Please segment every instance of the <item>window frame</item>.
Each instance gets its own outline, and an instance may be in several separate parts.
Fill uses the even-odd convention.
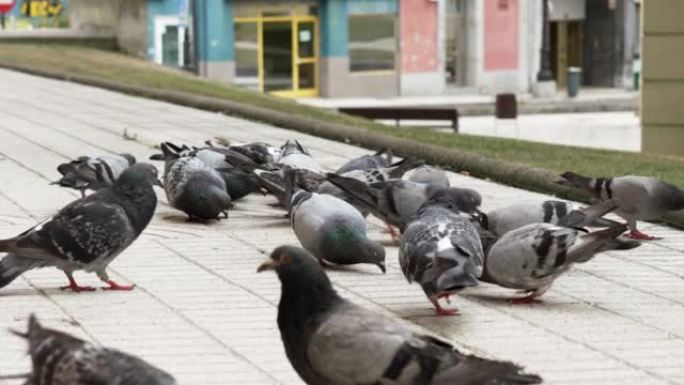
[[[399,18],[397,13],[353,13],[347,15],[348,30],[347,35],[348,55],[349,61],[348,72],[352,75],[361,75],[394,74],[398,72],[400,53]],[[352,70],[351,39],[351,24],[350,19],[353,17],[376,17],[379,16],[392,16],[393,22],[394,54],[393,67],[390,69]]]

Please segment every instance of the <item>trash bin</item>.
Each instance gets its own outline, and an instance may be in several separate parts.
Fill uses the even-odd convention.
[[[497,119],[517,119],[517,103],[516,94],[511,93],[496,94],[495,115]]]
[[[569,97],[573,97],[577,96],[580,87],[581,75],[581,68],[577,67],[569,67],[567,71],[567,92]]]

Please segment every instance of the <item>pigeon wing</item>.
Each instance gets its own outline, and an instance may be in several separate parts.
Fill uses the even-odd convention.
[[[81,200],[76,201],[62,209],[58,214],[24,233],[19,236],[16,241],[17,253],[22,254],[22,248],[30,253],[25,256],[36,258],[48,258],[47,256],[80,264],[89,264],[101,258],[109,258],[116,255],[133,241],[136,235],[123,207],[116,203],[108,202],[98,199],[98,195],[92,195]]]

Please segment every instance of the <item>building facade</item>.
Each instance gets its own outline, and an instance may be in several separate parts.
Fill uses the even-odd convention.
[[[631,84],[632,61],[638,49],[638,2],[634,0],[548,0],[549,18],[544,19],[543,0],[151,0],[147,0],[144,21],[147,25],[145,56],[161,64],[191,69],[206,77],[281,96],[357,97],[362,96],[381,97],[468,92],[491,94],[502,92],[528,93],[537,84],[542,56],[543,23],[548,20],[550,48],[547,53],[554,79],[561,88],[565,84],[567,69],[574,66],[582,68],[584,84],[624,88]]]

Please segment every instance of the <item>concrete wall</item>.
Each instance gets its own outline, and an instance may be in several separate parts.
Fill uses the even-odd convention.
[[[147,36],[145,32],[147,28],[147,0],[70,0],[69,7],[69,18],[71,28],[82,31],[111,34],[116,37],[120,49],[124,51],[140,57],[145,57],[147,50]]]
[[[642,118],[642,148],[644,152],[684,156],[684,94],[684,68],[681,64],[684,47],[684,25],[681,21],[681,16],[684,12],[684,0],[662,0],[660,1],[642,1],[642,51],[643,55],[642,66],[641,114]]]

